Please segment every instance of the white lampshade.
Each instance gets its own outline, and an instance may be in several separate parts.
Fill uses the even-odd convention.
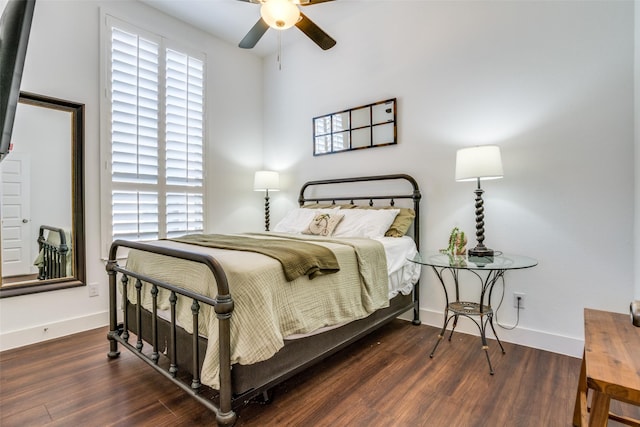
[[[282,30],[288,29],[297,23],[300,17],[300,11],[298,7],[289,0],[267,0],[261,7],[260,12],[262,19],[271,27],[275,29]]]
[[[500,147],[493,145],[487,145],[461,149],[457,151],[455,177],[456,181],[469,181],[478,179],[485,180],[503,178],[503,169],[501,160]]]
[[[279,176],[278,172],[272,171],[256,171],[254,178],[254,191],[279,191]]]

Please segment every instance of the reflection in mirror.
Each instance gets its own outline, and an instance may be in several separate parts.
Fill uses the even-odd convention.
[[[357,129],[352,131],[352,147],[353,149],[368,147],[371,142],[371,129],[372,128],[368,127]]]
[[[393,123],[385,123],[387,124],[382,124],[372,127],[373,132],[372,141],[372,146],[383,145],[387,145],[393,143],[395,139],[395,128]]]
[[[366,127],[370,126],[370,110],[368,107],[356,109],[352,111],[352,124],[353,128],[359,128]]]
[[[325,135],[331,133],[331,119],[328,115],[324,117],[321,117],[314,119],[314,135]]]
[[[395,101],[387,101],[385,102],[379,103],[372,106],[372,120],[374,125],[379,124],[385,123],[389,123],[394,121],[395,113],[394,109],[395,107]]]
[[[337,151],[341,151],[350,149],[350,132],[341,132],[339,133],[334,133],[332,136],[332,151],[336,152]]]
[[[318,154],[327,153],[331,152],[331,134],[327,135],[319,136],[315,137],[314,152]]]
[[[349,112],[341,112],[343,113],[332,114],[332,132],[336,133],[337,132],[341,132],[350,129],[349,116]]]
[[[12,296],[82,285],[85,281],[83,185],[83,145],[84,105],[22,92],[16,115],[12,138],[13,149],[0,165],[0,207],[2,226],[0,230],[0,240],[2,251],[0,297]]]

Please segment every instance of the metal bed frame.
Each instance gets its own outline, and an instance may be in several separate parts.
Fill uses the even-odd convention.
[[[293,364],[287,361],[285,369],[249,390],[239,393],[233,389],[230,341],[230,321],[233,313],[234,303],[227,278],[221,265],[212,257],[198,253],[196,249],[189,251],[153,246],[145,243],[117,240],[112,243],[106,268],[109,278],[110,327],[108,338],[110,346],[108,357],[112,359],[119,356],[118,344],[127,348],[154,369],[215,413],[218,425],[232,425],[237,419],[235,409],[242,403],[269,390],[270,388],[354,342],[408,310],[413,310],[413,324],[419,325],[419,282],[415,286],[408,303],[380,310],[374,313],[367,318],[352,322],[354,329],[346,329],[349,324],[335,330],[338,337],[325,349],[311,356],[300,356]],[[421,194],[416,181],[407,174],[375,176],[324,180],[307,182],[300,189],[299,203],[330,201],[334,204],[338,201],[353,202],[367,200],[372,207],[374,200],[389,200],[392,207],[397,199],[410,199],[416,214],[413,226],[413,235],[419,250],[419,205]],[[137,273],[118,265],[118,248],[129,248],[183,259],[203,264],[209,269],[217,284],[217,295],[213,299]],[[176,303],[179,297],[191,299],[193,331],[198,331],[199,314],[203,303],[212,307],[218,319],[219,335],[218,343],[220,374],[220,389],[216,392],[201,384],[199,373],[202,361],[203,339],[196,334],[189,335],[190,343],[185,350],[179,347],[181,328],[176,325]],[[304,192],[311,188],[331,184],[387,181],[398,180],[409,182],[412,192],[394,195],[371,196],[306,197]],[[149,285],[152,298],[152,309],[150,313],[139,305],[130,303],[126,297],[130,279],[134,279],[138,302],[141,298],[143,280]],[[157,301],[158,287],[170,291],[170,323],[158,318]],[[123,322],[118,323],[117,285],[119,273],[121,277]],[[179,350],[190,353],[190,364],[179,363]],[[161,328],[168,337],[166,350],[161,349],[164,342],[159,338]],[[130,331],[136,333],[136,343],[129,343]],[[151,345],[151,351],[145,349],[143,338]],[[190,376],[179,375],[185,370],[190,372]],[[243,366],[238,364],[234,369],[234,374]]]
[[[43,257],[42,265],[39,268],[38,279],[42,280],[65,277],[72,273],[67,271],[67,256],[69,255],[70,249],[66,241],[65,231],[61,228],[53,227],[45,225],[41,225],[39,229],[39,235],[38,239],[39,251]],[[59,237],[59,244],[53,244],[44,236],[45,230],[51,233],[58,233]]]

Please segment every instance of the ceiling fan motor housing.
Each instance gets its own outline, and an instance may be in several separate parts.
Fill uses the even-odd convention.
[[[294,3],[288,0],[269,0],[261,5],[260,13],[263,20],[272,28],[280,30],[288,29],[297,23],[300,18],[300,11]]]

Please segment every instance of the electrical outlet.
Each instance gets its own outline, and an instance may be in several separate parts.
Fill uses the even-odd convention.
[[[98,284],[94,283],[95,284],[90,284],[88,285],[88,289],[89,297],[94,297],[99,296],[99,293]]]
[[[518,308],[523,309],[525,308],[525,294],[523,293],[514,292],[513,295],[513,304],[514,308]]]

